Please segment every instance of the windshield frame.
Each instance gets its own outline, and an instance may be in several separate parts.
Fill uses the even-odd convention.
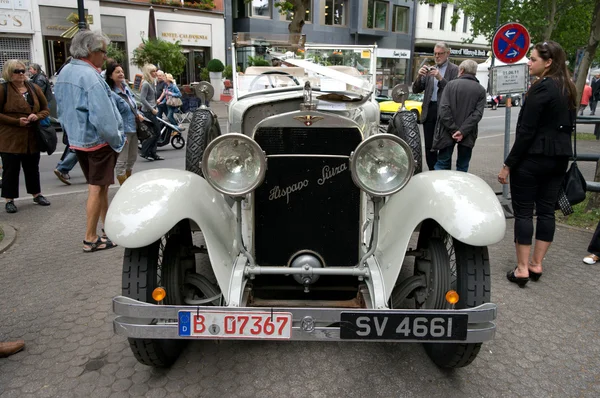
[[[365,95],[373,95],[376,78],[377,52],[377,45],[345,45],[323,44],[304,44],[303,40],[299,42],[304,45],[297,47],[306,53],[315,50],[352,50],[356,52],[369,51],[370,55],[368,65],[369,70],[363,76],[369,76],[370,84],[363,84],[359,89],[363,90]],[[232,87],[233,85],[233,95],[235,100],[259,94],[282,92],[283,91],[301,91],[304,89],[303,85],[292,87],[278,87],[247,92],[240,94],[239,88],[241,83],[238,76],[237,67],[237,50],[241,48],[252,46],[248,44],[245,45],[234,40],[231,47],[232,55],[232,65],[236,66],[233,70]],[[339,81],[346,81],[334,76],[326,76]],[[314,86],[313,90],[319,92],[320,88]],[[293,63],[295,59],[290,59],[287,63]],[[297,61],[306,61],[306,59],[299,59]],[[348,76],[351,78],[357,78],[353,76]],[[278,42],[277,47],[281,47]],[[320,64],[313,64],[318,66]]]

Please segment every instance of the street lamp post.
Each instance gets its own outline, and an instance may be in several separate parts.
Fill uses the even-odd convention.
[[[78,26],[79,30],[86,29],[86,22],[84,4],[84,0],[77,0],[78,8],[78,17],[79,21],[78,22]]]

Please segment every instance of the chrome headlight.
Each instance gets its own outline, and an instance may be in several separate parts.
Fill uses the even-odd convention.
[[[255,141],[245,135],[236,133],[231,133],[219,136],[209,143],[204,153],[202,163],[202,169],[204,177],[217,191],[230,196],[242,196],[254,190],[263,182],[266,170],[266,159],[263,151]]]
[[[351,175],[356,185],[369,194],[378,197],[387,196],[399,191],[408,183],[414,172],[414,162],[410,147],[402,139],[390,134],[376,134],[361,142],[351,156],[350,163]]]

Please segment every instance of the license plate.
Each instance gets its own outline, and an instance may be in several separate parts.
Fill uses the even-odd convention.
[[[468,315],[464,314],[401,314],[381,313],[343,312],[341,316],[340,339],[347,339],[424,340],[436,341],[453,340],[466,340],[468,320]]]
[[[292,314],[279,312],[257,312],[205,311],[198,312],[185,310],[178,313],[179,336],[188,337],[219,339],[290,339],[292,327]]]
[[[388,120],[392,118],[392,115],[386,114],[382,114],[384,113],[380,114],[380,119],[384,120]]]

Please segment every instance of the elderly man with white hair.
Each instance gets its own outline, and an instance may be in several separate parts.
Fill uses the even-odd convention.
[[[99,218],[104,222],[108,208],[108,188],[114,181],[114,170],[118,155],[125,143],[122,118],[111,95],[111,89],[100,74],[100,69],[106,58],[107,47],[111,40],[100,32],[81,30],[73,38],[70,49],[73,60],[60,72],[55,87],[55,93],[58,109],[58,118],[68,136],[70,147],[74,149],[88,184],[89,193],[87,203],[87,224],[83,248],[83,252],[92,252],[116,247],[103,232],[99,237],[97,230]]]
[[[458,145],[458,154],[456,164],[456,170],[467,172],[473,149],[478,133],[478,124],[482,117],[486,102],[486,91],[476,78],[477,64],[474,60],[465,60],[459,66],[459,77],[447,84],[441,98],[438,113],[438,117],[433,139],[432,150],[438,150],[437,161],[435,165],[435,170],[450,170],[452,157],[455,145]]]

